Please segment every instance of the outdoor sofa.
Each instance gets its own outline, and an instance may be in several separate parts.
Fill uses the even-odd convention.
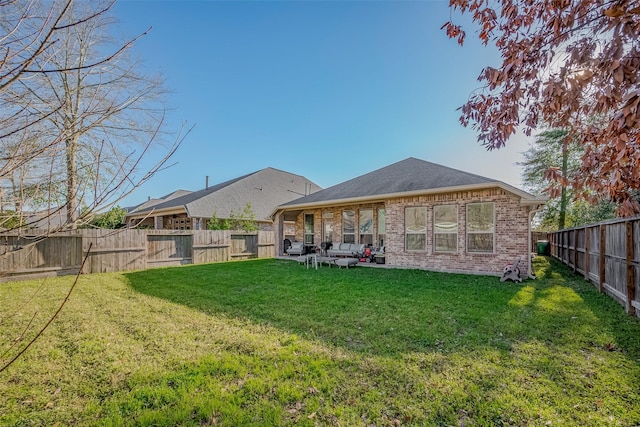
[[[347,243],[334,243],[332,248],[327,250],[327,256],[332,257],[358,257],[364,253],[365,248],[365,244]]]

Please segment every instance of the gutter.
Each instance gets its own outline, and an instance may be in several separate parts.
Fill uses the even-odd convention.
[[[157,209],[151,208],[147,210],[130,213],[125,215],[125,218],[132,219],[144,218],[146,217],[171,214],[186,213],[187,211],[184,205],[176,207],[169,208]]]
[[[531,225],[533,217],[536,213],[542,210],[544,206],[542,204],[538,204],[529,212],[528,231],[528,242],[527,265],[527,277],[531,279],[536,279],[535,275],[532,270],[532,259],[531,255],[532,251],[532,232]]]

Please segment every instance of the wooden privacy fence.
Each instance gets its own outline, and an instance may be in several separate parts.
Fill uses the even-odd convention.
[[[269,258],[275,256],[275,237],[273,231],[260,231],[253,233],[245,233],[230,231],[197,231],[139,230],[77,230],[58,233],[50,237],[44,238],[28,234],[0,235],[0,282],[55,275],[77,274],[91,243],[91,249],[82,273],[111,272],[134,270],[141,270],[154,267],[221,262],[253,258]]]
[[[640,217],[632,219],[613,221],[549,233],[552,256],[559,260],[596,285],[600,291],[609,295],[625,307],[626,313],[640,315],[640,294],[639,290],[640,280]]]

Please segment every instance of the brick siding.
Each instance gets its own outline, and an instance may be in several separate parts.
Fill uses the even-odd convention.
[[[501,274],[505,265],[522,258],[522,268],[526,265],[528,250],[528,208],[520,206],[520,198],[501,189],[424,196],[391,200],[387,201],[387,262],[392,265],[407,267],[416,267],[434,270]],[[468,203],[493,202],[495,207],[495,225],[494,252],[490,254],[466,252],[466,208]],[[433,207],[437,205],[453,205],[458,205],[458,248],[456,253],[438,253],[434,251],[433,236]],[[410,206],[427,207],[426,251],[409,251],[405,250],[404,221],[404,210]]]

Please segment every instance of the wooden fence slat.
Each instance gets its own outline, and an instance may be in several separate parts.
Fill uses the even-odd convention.
[[[578,230],[574,230],[573,233],[573,246],[574,250],[573,255],[574,253],[573,262],[573,269],[574,273],[577,272],[578,268],[578,234],[579,234]]]
[[[583,275],[586,280],[589,280],[590,268],[590,229],[586,227],[585,232],[585,239],[584,262],[584,270]]]
[[[635,309],[632,303],[635,299],[635,267],[633,263],[634,257],[634,238],[633,223],[627,220],[626,225],[626,299],[627,297],[626,306],[627,313],[631,315],[635,314]]]

